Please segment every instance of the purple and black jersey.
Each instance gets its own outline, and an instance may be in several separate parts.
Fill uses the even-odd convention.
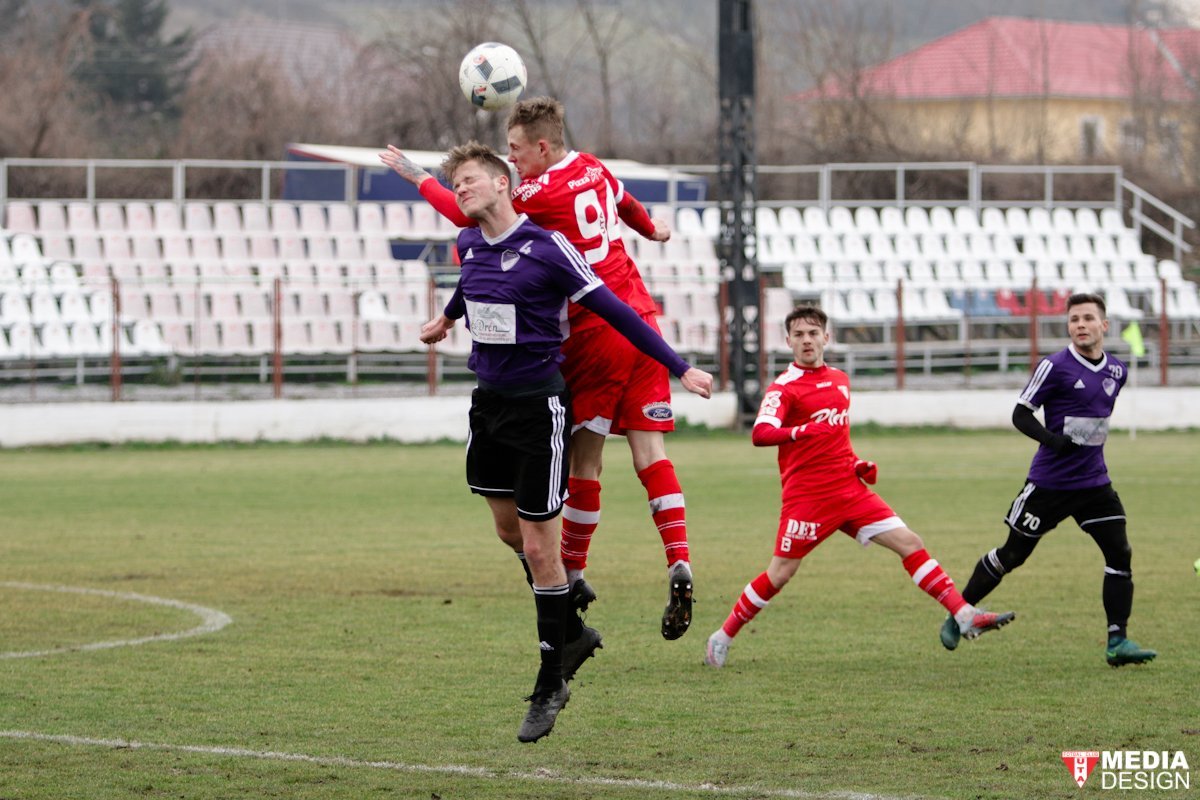
[[[1040,446],[1032,461],[1028,477],[1029,482],[1046,489],[1079,489],[1100,486],[1110,483],[1103,451],[1116,398],[1127,378],[1128,371],[1125,364],[1107,353],[1094,365],[1069,345],[1066,349],[1042,359],[1018,399],[1019,403],[1035,411],[1040,407],[1044,408],[1045,426],[1050,432],[1068,435],[1080,448],[1060,455],[1045,445]]]
[[[664,364],[677,377],[690,368],[636,312],[616,298],[562,233],[547,231],[520,215],[514,225],[496,238],[489,238],[477,227],[462,230],[457,244],[461,265],[459,284],[444,313],[451,320],[466,316],[473,343],[468,366],[483,382],[500,387],[515,387],[543,382],[555,374],[562,360],[561,343],[568,334],[567,301],[577,302],[596,312],[644,352]]]

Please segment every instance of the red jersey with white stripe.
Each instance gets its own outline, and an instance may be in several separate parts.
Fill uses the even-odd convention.
[[[657,308],[622,240],[617,206],[625,199],[624,187],[598,158],[589,154],[572,151],[562,160],[537,177],[523,181],[512,190],[514,207],[541,227],[562,233],[576,247],[599,278],[621,299],[641,315],[655,315]],[[573,303],[569,305],[569,321],[572,332],[604,324],[602,319],[579,304]]]
[[[794,438],[779,445],[778,459],[785,505],[791,498],[821,496],[831,491],[861,485],[854,468],[858,459],[851,445],[849,416],[850,396],[849,378],[844,372],[826,365],[809,370],[793,363],[766,389],[755,425],[765,424],[784,430],[808,426],[806,430],[795,430]]]

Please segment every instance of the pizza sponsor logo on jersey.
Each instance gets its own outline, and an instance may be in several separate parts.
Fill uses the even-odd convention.
[[[654,402],[646,405],[642,407],[642,412],[645,417],[654,421],[669,421],[673,419],[673,412],[669,403],[665,402]]]
[[[1062,751],[1061,758],[1080,789],[1099,766],[1100,789],[1125,791],[1142,789],[1163,790],[1190,789],[1190,768],[1184,751]]]
[[[815,388],[820,389],[829,387],[833,385],[833,381],[822,381],[824,382],[819,382],[815,384]]]
[[[569,189],[573,190],[583,186],[590,185],[602,179],[603,173],[601,168],[592,166],[587,168],[583,177],[568,181],[567,185]]]
[[[849,413],[848,409],[825,408],[813,412],[810,419],[815,422],[825,422],[831,425],[846,425],[848,420]]]

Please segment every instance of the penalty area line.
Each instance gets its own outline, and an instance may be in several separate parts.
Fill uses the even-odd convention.
[[[568,776],[545,768],[532,772],[499,770],[461,765],[427,765],[388,761],[373,761],[340,756],[323,756],[222,746],[153,743],[122,739],[111,739],[0,729],[0,739],[50,743],[79,747],[98,747],[112,749],[158,751],[308,764],[317,766],[383,770],[406,773],[438,774],[493,781],[505,780],[581,786],[608,787],[671,792],[688,792],[718,796],[754,795],[758,797],[793,798],[800,800],[914,800],[915,796],[899,797],[847,791],[817,792],[756,786],[720,786],[709,783],[689,784],[669,781],[617,778]]]

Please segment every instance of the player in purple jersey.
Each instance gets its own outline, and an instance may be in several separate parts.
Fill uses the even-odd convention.
[[[1019,397],[1013,415],[1013,426],[1041,444],[1031,463],[1026,484],[1014,500],[1005,519],[1009,532],[1006,544],[983,555],[961,595],[974,606],[998,586],[1004,576],[1024,563],[1042,537],[1069,516],[1094,539],[1105,559],[1102,599],[1108,622],[1107,662],[1114,667],[1149,662],[1157,652],[1142,648],[1127,637],[1127,624],[1132,608],[1133,589],[1130,545],[1127,537],[1125,510],[1109,479],[1103,453],[1115,400],[1128,375],[1127,366],[1104,351],[1103,340],[1109,326],[1104,299],[1098,295],[1081,293],[1067,299],[1068,331],[1071,341],[1067,348],[1040,361]],[[948,650],[956,649],[959,639],[958,627],[951,618],[942,626],[941,641]],[[1044,426],[1033,414],[1040,407],[1044,409]]]
[[[488,501],[499,538],[523,556],[535,599],[541,662],[529,709],[517,735],[520,742],[533,742],[549,733],[571,694],[567,682],[601,644],[598,632],[581,624],[570,603],[568,581],[559,553],[560,514],[566,491],[571,416],[565,382],[559,370],[567,302],[574,301],[595,312],[644,352],[664,364],[690,392],[710,397],[713,377],[682,360],[636,312],[617,298],[563,235],[540,228],[513,210],[508,166],[492,149],[473,142],[451,149],[442,170],[451,180],[460,211],[481,223],[460,233],[457,246],[462,267],[457,288],[442,314],[422,327],[421,340],[427,344],[443,340],[456,320],[465,316],[473,340],[469,366],[479,379],[471,403],[466,464],[468,487]]]

